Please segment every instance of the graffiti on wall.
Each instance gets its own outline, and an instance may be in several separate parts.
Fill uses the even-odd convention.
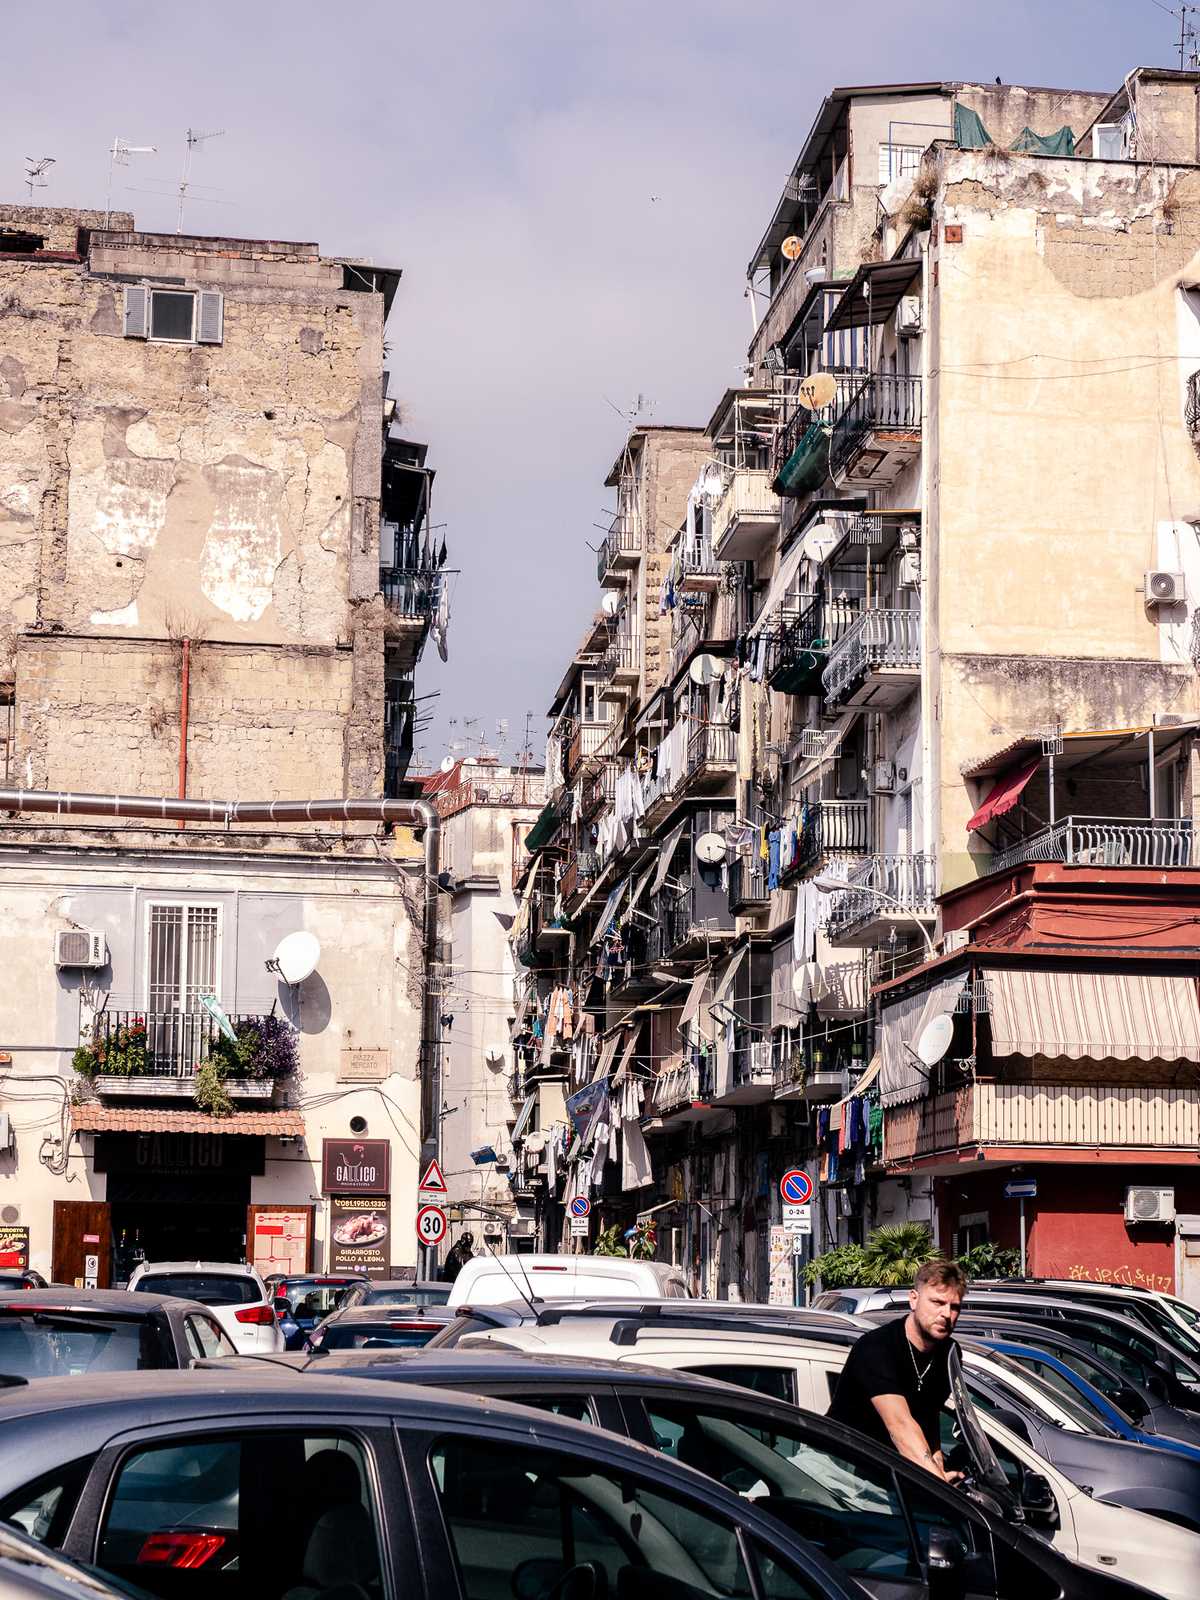
[[[1173,1292],[1174,1279],[1172,1274],[1155,1273],[1127,1266],[1113,1268],[1091,1267],[1080,1264],[1074,1264],[1061,1274],[1051,1273],[1051,1276],[1060,1276],[1073,1281],[1116,1284],[1139,1287],[1164,1292]]]

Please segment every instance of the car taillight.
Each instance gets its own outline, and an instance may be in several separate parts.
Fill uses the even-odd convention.
[[[225,1536],[212,1533],[177,1531],[166,1531],[150,1534],[141,1547],[137,1559],[138,1565],[151,1565],[176,1569],[195,1569],[203,1566],[225,1545]]]
[[[235,1320],[241,1323],[263,1326],[273,1326],[275,1321],[275,1314],[269,1306],[260,1305],[246,1307],[235,1311]]]

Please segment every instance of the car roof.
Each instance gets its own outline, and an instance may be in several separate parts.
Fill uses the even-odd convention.
[[[50,1285],[42,1289],[0,1290],[0,1306],[14,1306],[19,1309],[38,1310],[105,1311],[126,1316],[146,1315],[152,1310],[182,1307],[192,1311],[208,1311],[198,1302],[178,1295],[165,1295],[150,1291],[133,1296],[127,1290],[97,1289],[80,1289],[57,1285]]]
[[[762,1326],[775,1331],[794,1326],[806,1331],[821,1327],[866,1330],[873,1325],[851,1313],[761,1303],[642,1297],[631,1298],[585,1297],[535,1301],[532,1308],[523,1302],[507,1303],[508,1321],[548,1327],[561,1322],[612,1317],[664,1324]],[[458,1313],[491,1315],[495,1307],[473,1307],[468,1304],[457,1307]]]
[[[276,1281],[293,1283],[340,1284],[364,1284],[370,1281],[364,1273],[314,1272],[280,1275]]]
[[[446,1326],[456,1320],[455,1310],[446,1306],[395,1303],[384,1306],[368,1306],[357,1304],[334,1311],[325,1319],[323,1326],[339,1323],[385,1324],[396,1319],[399,1313],[404,1313],[406,1320],[424,1320]]]
[[[421,1292],[438,1291],[448,1293],[452,1287],[451,1283],[434,1280],[386,1279],[372,1279],[364,1277],[362,1281],[373,1291],[382,1290],[404,1290],[408,1292]]]
[[[777,1347],[784,1352],[798,1343],[821,1344],[847,1348],[859,1337],[859,1329],[815,1326],[810,1330],[784,1325],[773,1327],[734,1324],[674,1323],[664,1320],[644,1320],[616,1315],[586,1319],[564,1319],[544,1327],[529,1323],[494,1329],[496,1344],[515,1339],[519,1346],[561,1348],[592,1346],[601,1341],[615,1347],[636,1346],[643,1338],[648,1344],[674,1338],[697,1342],[699,1346],[728,1341]],[[472,1341],[492,1340],[492,1334],[484,1330],[465,1336]],[[482,1342],[467,1347],[482,1348]]]
[[[257,1270],[247,1263],[215,1262],[196,1260],[147,1262],[140,1263],[136,1270],[136,1275],[141,1276],[152,1274],[193,1274],[198,1272],[247,1276],[258,1276]]]

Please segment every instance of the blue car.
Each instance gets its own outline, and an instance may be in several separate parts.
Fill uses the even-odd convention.
[[[1082,1401],[1088,1409],[1096,1413],[1119,1438],[1186,1455],[1193,1460],[1200,1460],[1200,1447],[1160,1433],[1141,1429],[1131,1418],[1085,1378],[1053,1354],[1044,1349],[1006,1339],[988,1338],[974,1341],[984,1347],[1003,1354],[1027,1368],[1050,1387]]]
[[[312,1330],[338,1307],[343,1297],[349,1290],[367,1282],[364,1276],[357,1274],[308,1274],[275,1279],[271,1285],[278,1325],[288,1350],[301,1349]]]

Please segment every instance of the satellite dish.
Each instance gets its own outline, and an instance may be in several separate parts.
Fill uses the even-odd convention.
[[[610,618],[615,617],[621,609],[622,603],[622,598],[619,592],[611,589],[605,592],[601,602],[601,609],[604,615]]]
[[[715,866],[724,861],[728,852],[724,837],[716,832],[707,832],[700,835],[695,842],[694,852],[698,860],[704,865]]]
[[[915,1052],[925,1065],[931,1067],[938,1063],[945,1055],[951,1044],[954,1028],[953,1016],[947,1012],[935,1016],[928,1022],[915,1042]]]
[[[694,658],[689,668],[689,676],[692,682],[698,685],[706,685],[721,677],[724,671],[724,662],[719,658],[703,654]]]
[[[314,935],[305,931],[299,931],[288,935],[278,944],[272,959],[279,976],[290,985],[297,985],[309,977],[316,968],[321,952],[319,941]]]
[[[810,409],[820,409],[830,404],[835,398],[837,389],[836,380],[832,374],[825,372],[817,372],[801,380],[797,387],[798,398],[803,405]]]
[[[796,260],[802,252],[803,240],[800,236],[790,235],[783,240],[781,246],[781,252],[786,259],[790,261]]]
[[[818,564],[823,563],[840,538],[840,530],[830,523],[818,522],[805,533],[802,549],[805,558]]]
[[[448,755],[440,762],[440,769],[443,773],[451,771],[456,763],[454,757]]]

